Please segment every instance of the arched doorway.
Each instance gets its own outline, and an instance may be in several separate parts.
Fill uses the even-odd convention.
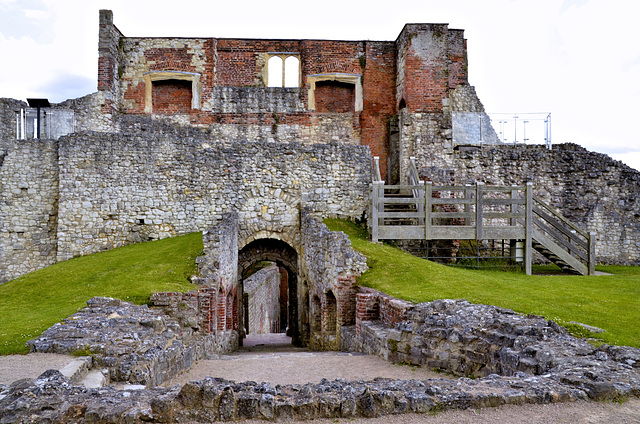
[[[281,240],[266,238],[252,241],[240,250],[238,256],[238,267],[239,289],[243,296],[238,296],[241,328],[241,340],[249,334],[257,332],[259,327],[262,332],[267,328],[281,333],[285,332],[291,338],[293,346],[302,346],[303,342],[300,331],[301,318],[299,314],[298,299],[298,255],[295,249]],[[278,313],[265,313],[265,309],[272,310],[269,303],[262,301],[260,305],[252,304],[254,300],[250,297],[254,290],[245,290],[245,278],[249,277],[257,268],[263,267],[265,262],[274,264],[279,275],[279,280],[277,284]],[[272,317],[268,323],[251,323],[249,319],[253,309],[259,310],[260,317],[264,320],[268,317]]]

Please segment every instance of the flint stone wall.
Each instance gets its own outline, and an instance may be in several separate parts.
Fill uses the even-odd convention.
[[[274,263],[256,272],[243,281],[244,289],[244,293],[248,294],[248,322],[249,334],[256,334],[279,333],[280,329],[279,321],[280,315],[280,284],[281,280],[278,268]]]
[[[573,337],[562,327],[539,316],[521,315],[510,310],[493,306],[473,304],[463,300],[441,300],[405,307],[405,316],[393,319],[396,325],[388,326],[375,314],[381,303],[390,303],[389,295],[370,291],[358,294],[358,311],[369,310],[372,320],[359,322],[359,327],[343,327],[341,340],[345,341],[341,349],[378,355],[392,362],[409,363],[443,370],[459,376],[478,377],[496,374],[504,376],[543,376],[564,384],[572,385],[583,390],[593,399],[611,398],[622,392],[640,396],[640,349],[606,345],[596,348],[585,340]],[[372,302],[370,297],[362,294],[378,296],[378,302]]]
[[[435,413],[440,411],[473,408],[478,409],[509,404],[570,402],[587,398],[584,391],[557,382],[549,378],[533,377],[528,379],[493,376],[480,379],[406,381],[383,379],[372,381],[323,380],[318,384],[273,386],[268,383],[247,382],[243,383],[210,378],[168,388],[158,387],[145,390],[119,391],[110,386],[99,389],[89,389],[74,385],[57,370],[49,370],[34,380],[19,381],[10,386],[0,386],[0,419],[5,423],[38,422],[80,422],[104,423],[125,422],[176,423],[210,423],[216,421],[234,421],[248,419],[260,419],[268,421],[296,421],[307,422],[316,418],[368,418],[406,413]]]
[[[482,408],[510,404],[568,402],[579,400],[616,400],[640,395],[640,349],[604,345],[596,349],[583,340],[573,338],[557,325],[540,317],[518,315],[512,311],[485,305],[475,305],[465,301],[443,300],[408,307],[406,303],[394,301],[392,297],[367,289],[359,294],[379,296],[378,300],[393,305],[396,312],[388,314],[388,321],[397,321],[395,328],[386,327],[381,321],[362,321],[361,336],[355,336],[355,327],[343,327],[343,342],[348,339],[361,350],[368,349],[361,344],[377,338],[377,353],[390,359],[437,367],[456,373],[489,374],[478,378],[411,380],[378,379],[370,381],[323,380],[317,384],[272,386],[268,383],[247,382],[242,383],[210,378],[168,388],[117,391],[114,387],[91,389],[75,386],[57,371],[48,371],[35,380],[20,380],[8,386],[0,386],[0,419],[4,422],[84,420],[94,422],[205,422],[250,419],[278,420],[293,419],[376,417],[390,414],[435,412],[451,409]],[[145,346],[148,350],[122,354],[120,366],[111,368],[111,373],[141,376],[154,372],[167,373],[166,368],[176,369],[206,351],[199,343],[192,344],[188,355],[176,341],[167,344],[168,334],[176,335],[179,325],[166,316],[142,306],[129,316],[130,305],[111,299],[93,299],[86,310],[68,319],[65,324],[52,327],[67,337],[36,340],[33,345],[86,348],[88,336],[98,365],[106,360],[99,352]],[[139,337],[114,337],[113,324],[137,324]],[[92,314],[91,308],[101,317],[90,324],[81,314]],[[157,359],[162,368],[143,362],[150,357]],[[90,338],[97,328],[102,339],[95,341]],[[500,376],[491,372],[497,370],[510,375]],[[403,320],[399,313],[403,308],[406,312]]]
[[[353,325],[355,321],[355,310],[356,278],[368,269],[365,257],[353,249],[347,235],[342,232],[330,231],[326,225],[318,218],[313,215],[309,209],[304,209],[302,215],[301,235],[303,250],[301,259],[303,274],[302,278],[308,282],[307,289],[309,293],[302,293],[301,299],[308,298],[312,303],[315,298],[320,304],[310,305],[311,309],[309,313],[311,321],[316,320],[317,325],[311,325],[310,344],[311,348],[329,350],[336,349],[339,344],[339,328],[345,325]]]
[[[177,138],[157,133],[147,135],[86,133],[60,139],[60,193],[58,239],[58,261],[135,242],[166,237],[211,228],[224,212],[238,211],[240,246],[251,236],[261,231],[283,233],[289,228],[299,228],[299,203],[304,202],[313,208],[335,216],[360,216],[366,207],[370,177],[368,148],[360,146],[330,145],[302,145],[295,143],[238,143],[225,147],[201,139]]]
[[[58,145],[56,141],[48,140],[5,140],[0,140],[0,283],[52,264],[56,262],[58,218],[57,212],[58,200]]]
[[[420,175],[437,183],[451,184],[450,175],[454,175],[455,184],[465,184],[481,181],[493,185],[521,185],[529,181],[534,182],[534,194],[560,211],[567,218],[585,230],[596,232],[596,255],[599,263],[640,265],[640,184],[640,172],[612,159],[606,155],[589,151],[574,144],[557,144],[552,150],[536,145],[503,146],[475,151],[460,152],[450,156],[447,164],[433,152],[433,167],[429,167],[423,162],[419,169]]]
[[[0,140],[12,140],[17,138],[16,125],[16,113],[23,109],[28,108],[28,103],[19,100],[7,98],[0,98]]]

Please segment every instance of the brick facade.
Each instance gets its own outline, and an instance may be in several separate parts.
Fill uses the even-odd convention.
[[[123,36],[113,24],[111,11],[101,11],[100,29],[99,90],[109,93],[105,104],[112,103],[126,114],[156,113],[175,116],[180,122],[198,126],[230,125],[235,126],[254,125],[273,130],[273,141],[283,141],[278,126],[296,126],[296,138],[315,142],[317,134],[326,134],[325,115],[344,115],[341,126],[330,138],[331,142],[354,142],[370,146],[373,155],[380,157],[383,177],[387,174],[387,159],[390,155],[389,120],[398,113],[398,105],[402,102],[412,111],[441,113],[453,89],[460,85],[467,85],[466,46],[462,31],[448,29],[447,25],[419,24],[406,25],[397,41],[278,40],[207,38],[132,38]],[[289,54],[299,59],[300,86],[291,88],[267,87],[269,58],[275,55],[285,58]],[[157,72],[180,74],[192,82],[195,91],[189,92],[188,84],[153,80]],[[153,96],[149,97],[149,84],[153,85]],[[264,101],[264,92],[273,100]],[[221,100],[221,89],[226,89]],[[284,96],[276,93],[290,93]]]

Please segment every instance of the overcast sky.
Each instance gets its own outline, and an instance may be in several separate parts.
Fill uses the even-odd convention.
[[[637,122],[640,118],[640,42],[636,27],[640,9],[633,0],[406,0],[380,5],[373,1],[325,0],[321,2],[252,0],[224,1],[56,0],[0,0],[0,97],[18,98],[45,97],[54,103],[96,92],[97,71],[98,9],[112,9],[116,25],[125,36],[187,36],[210,37],[372,40],[395,40],[405,23],[448,23],[450,28],[463,29],[468,43],[469,79],[489,113],[515,113],[538,112],[551,113],[553,143],[573,142],[623,161],[640,170],[640,133]],[[535,132],[531,121],[528,133]]]

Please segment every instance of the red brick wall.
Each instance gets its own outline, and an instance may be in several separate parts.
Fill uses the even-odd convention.
[[[423,58],[415,55],[411,50],[407,55],[406,63],[405,90],[405,94],[404,98],[409,112],[434,112],[439,113],[443,111],[443,105],[442,100],[447,97],[448,91],[448,65],[443,58],[435,58],[432,62],[427,65],[427,61]]]
[[[370,146],[373,155],[381,157],[382,173],[386,174],[388,151],[388,120],[396,114],[396,42],[298,40],[210,39],[200,42],[203,48],[190,46],[178,48],[149,48],[144,53],[148,68],[140,71],[171,71],[196,72],[201,73],[202,101],[205,105],[215,86],[262,86],[262,69],[265,64],[265,52],[299,52],[302,83],[299,95],[303,104],[307,103],[308,92],[306,82],[306,75],[329,73],[344,73],[362,76],[363,92],[363,110],[355,115],[354,130],[360,130],[362,144]],[[205,125],[218,123],[274,125],[276,118],[271,114],[223,114],[190,109],[186,104],[187,90],[159,94],[168,100],[157,108],[154,98],[154,113],[190,112],[192,124]],[[345,113],[354,111],[355,91],[345,86],[319,83],[316,89],[316,99],[317,111],[291,114],[278,114],[277,121],[282,125],[293,124],[308,126],[316,124],[315,113],[334,111]],[[122,97],[129,113],[144,113],[145,85],[143,81],[129,81]],[[422,78],[410,90],[418,91],[425,89],[424,80],[434,79],[430,76],[422,74],[422,60],[416,60],[411,65],[412,78]],[[429,95],[434,99],[441,97],[443,93],[439,91]],[[452,60],[456,63],[461,63],[462,57],[453,55]],[[197,70],[194,59],[196,53],[200,64]],[[171,96],[178,104],[174,106],[169,105]],[[415,106],[419,108],[420,98],[415,96]],[[105,57],[100,69],[107,69]],[[125,64],[128,60],[124,55],[120,60]],[[440,84],[439,88],[446,88],[446,84]],[[447,69],[442,72],[446,78]]]
[[[246,43],[240,40],[221,40],[218,44],[217,81],[216,86],[251,86],[255,85],[256,74],[258,70],[256,65],[257,53],[255,49],[251,49]]]
[[[355,109],[355,88],[353,84],[343,83],[335,81],[321,81],[316,83],[315,94],[316,112],[333,112],[340,113],[353,112]]]
[[[355,318],[356,328],[356,333],[360,334],[361,325],[362,321],[379,320],[383,321],[385,325],[392,327],[406,319],[407,312],[413,308],[414,304],[410,302],[398,299],[384,293],[368,288],[362,287],[358,287],[358,292],[356,295],[356,314]]]
[[[153,113],[167,114],[176,113],[187,113],[191,110],[192,96],[192,85],[191,81],[173,80],[164,80],[162,81],[156,81],[152,83],[152,95]]]
[[[153,48],[146,50],[144,54],[146,61],[149,65],[149,71],[172,71],[195,72],[195,68],[192,64],[192,54],[186,46],[182,48]]]
[[[380,156],[382,178],[387,179],[387,160],[389,153],[389,128],[388,124],[389,118],[397,114],[395,94],[396,88],[396,67],[395,44],[390,42],[366,42],[366,61],[363,79],[363,111],[361,117],[361,140],[362,144],[370,146],[373,156]]]

